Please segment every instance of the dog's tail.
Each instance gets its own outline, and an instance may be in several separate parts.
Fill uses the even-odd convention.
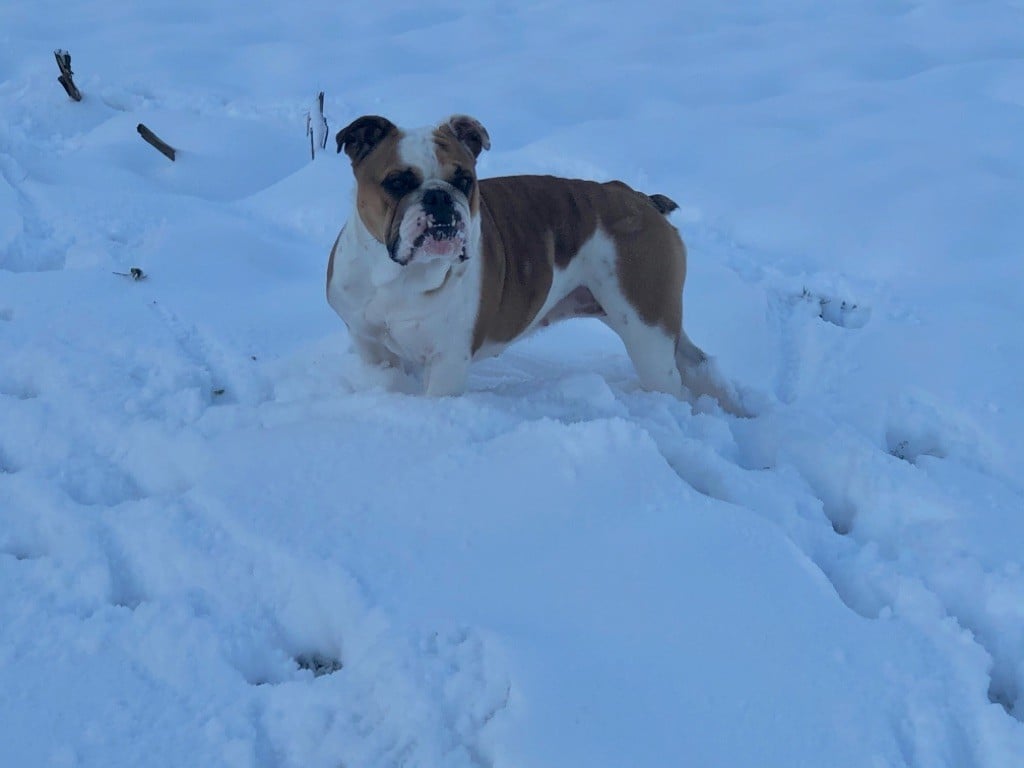
[[[661,194],[655,194],[653,195],[648,195],[648,198],[658,211],[665,215],[679,208],[678,204],[668,197]]]

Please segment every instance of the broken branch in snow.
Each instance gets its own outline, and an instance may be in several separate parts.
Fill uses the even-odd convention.
[[[71,69],[71,58],[68,51],[61,49],[55,49],[54,53],[56,61],[61,73],[57,79],[64,88],[70,98],[77,102],[82,100],[82,94],[73,82],[73,73]]]
[[[130,277],[132,280],[137,281],[143,280],[147,277],[143,270],[137,267],[132,267],[128,273],[120,272],[115,271],[113,274],[126,277]]]
[[[306,131],[310,142],[311,159],[315,159],[317,145],[322,149],[326,149],[329,129],[324,113],[324,92],[320,90],[316,99],[319,115],[315,121],[312,116],[312,110],[307,111]]]
[[[154,147],[172,161],[176,160],[175,159],[176,150],[158,137],[148,128],[144,124],[140,123],[137,127],[138,132],[146,142]]]
[[[319,119],[318,129],[320,134],[319,141],[321,149],[326,149],[329,129],[328,124],[324,115],[324,92],[320,91],[318,95]]]

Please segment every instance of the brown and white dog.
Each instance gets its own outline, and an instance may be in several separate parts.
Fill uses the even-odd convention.
[[[355,348],[366,363],[423,371],[427,395],[442,396],[463,392],[471,360],[498,353],[515,339],[558,320],[580,316],[599,317],[621,337],[645,388],[679,396],[711,394],[727,407],[731,404],[703,352],[689,340],[682,326],[682,295],[687,255],[679,234],[664,216],[678,206],[663,195],[645,196],[619,181],[600,183],[543,176],[516,176],[477,180],[476,159],[491,143],[487,132],[477,120],[459,114],[435,126],[403,131],[382,116],[361,116],[337,134],[337,147],[350,157],[357,184],[356,209],[334,243],[327,270],[327,300],[348,326]]]

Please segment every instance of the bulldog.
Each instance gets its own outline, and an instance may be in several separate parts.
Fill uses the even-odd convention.
[[[491,145],[488,133],[477,119],[458,114],[434,126],[405,131],[381,116],[362,116],[336,134],[337,150],[349,156],[356,182],[355,209],[338,236],[328,259],[326,289],[328,302],[348,326],[353,345],[365,363],[421,372],[427,395],[442,396],[463,393],[471,360],[496,354],[516,339],[564,318],[598,317],[621,337],[644,388],[694,398],[706,393],[727,404],[707,356],[687,337],[682,324],[682,293],[686,270],[686,250],[677,230],[665,218],[677,205],[666,196],[641,194],[620,181],[601,183],[544,176],[517,176],[477,179],[476,158]]]

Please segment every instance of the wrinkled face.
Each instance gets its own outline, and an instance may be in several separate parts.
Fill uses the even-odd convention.
[[[438,126],[403,132],[382,118],[361,118],[338,134],[338,145],[352,157],[357,184],[357,209],[362,222],[373,237],[384,244],[391,259],[400,264],[437,259],[456,262],[468,259],[467,243],[473,232],[472,226],[478,214],[479,196],[475,172],[476,158],[480,150],[490,145],[486,132],[473,118],[457,116]]]

